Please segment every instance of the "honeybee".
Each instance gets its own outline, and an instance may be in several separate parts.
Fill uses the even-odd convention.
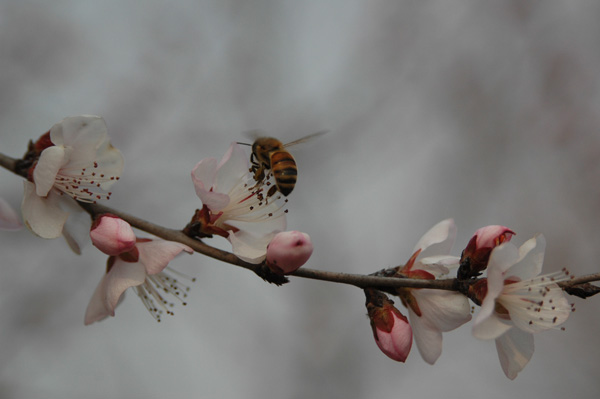
[[[275,182],[275,186],[270,188],[266,197],[270,197],[277,191],[287,197],[293,190],[297,181],[298,169],[294,158],[287,148],[313,139],[326,133],[326,131],[322,131],[304,137],[286,144],[283,144],[280,140],[270,137],[257,137],[252,145],[252,154],[250,158],[251,166],[250,171],[254,173],[254,179],[259,187],[270,176],[265,172],[271,169]]]

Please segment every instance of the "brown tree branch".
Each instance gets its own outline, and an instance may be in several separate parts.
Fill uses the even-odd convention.
[[[176,230],[163,227],[118,210],[113,209],[103,205],[79,202],[80,206],[89,213],[92,218],[105,213],[111,213],[121,218],[137,229],[144,231],[166,240],[179,242],[188,245],[196,252],[227,263],[253,271],[267,281],[281,284],[288,281],[285,279],[272,281],[273,276],[265,275],[265,264],[251,264],[240,259],[232,253],[215,248],[206,244],[200,240],[189,237],[180,230]],[[292,276],[351,285],[361,288],[375,288],[392,293],[394,288],[404,287],[413,288],[426,288],[459,291],[465,293],[468,285],[474,283],[476,279],[461,282],[456,279],[424,280],[418,279],[395,278],[334,272],[305,268],[301,268],[290,275]],[[561,288],[570,293],[576,287],[594,281],[600,281],[600,273],[573,278],[571,281],[560,283]],[[0,153],[0,165],[14,173],[26,178],[22,171],[16,171],[17,160]]]

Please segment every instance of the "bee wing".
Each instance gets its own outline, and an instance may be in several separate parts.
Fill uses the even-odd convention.
[[[307,142],[317,138],[323,135],[329,131],[327,130],[323,130],[325,131],[320,131],[306,136],[299,139],[286,144],[285,143],[283,147],[287,148],[288,147]]]

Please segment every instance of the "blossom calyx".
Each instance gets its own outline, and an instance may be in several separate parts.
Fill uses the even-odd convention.
[[[392,359],[404,363],[409,354],[412,344],[412,330],[407,318],[396,308],[393,306],[393,302],[382,293],[373,289],[366,289],[365,292],[368,315],[376,344],[383,353]]]
[[[461,254],[460,265],[457,275],[459,279],[463,280],[478,276],[487,268],[488,263],[492,250],[499,245],[510,240],[515,233],[507,227],[499,225],[489,225],[477,230]]]
[[[267,247],[266,262],[267,266],[274,272],[278,274],[290,274],[306,263],[313,251],[313,245],[308,234],[297,231],[289,231],[285,232],[281,232],[275,235]]]

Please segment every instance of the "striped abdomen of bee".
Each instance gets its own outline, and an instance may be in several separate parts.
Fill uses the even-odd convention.
[[[288,151],[282,150],[272,151],[270,155],[270,164],[277,188],[284,196],[288,196],[293,190],[297,180],[298,170],[294,158]]]

